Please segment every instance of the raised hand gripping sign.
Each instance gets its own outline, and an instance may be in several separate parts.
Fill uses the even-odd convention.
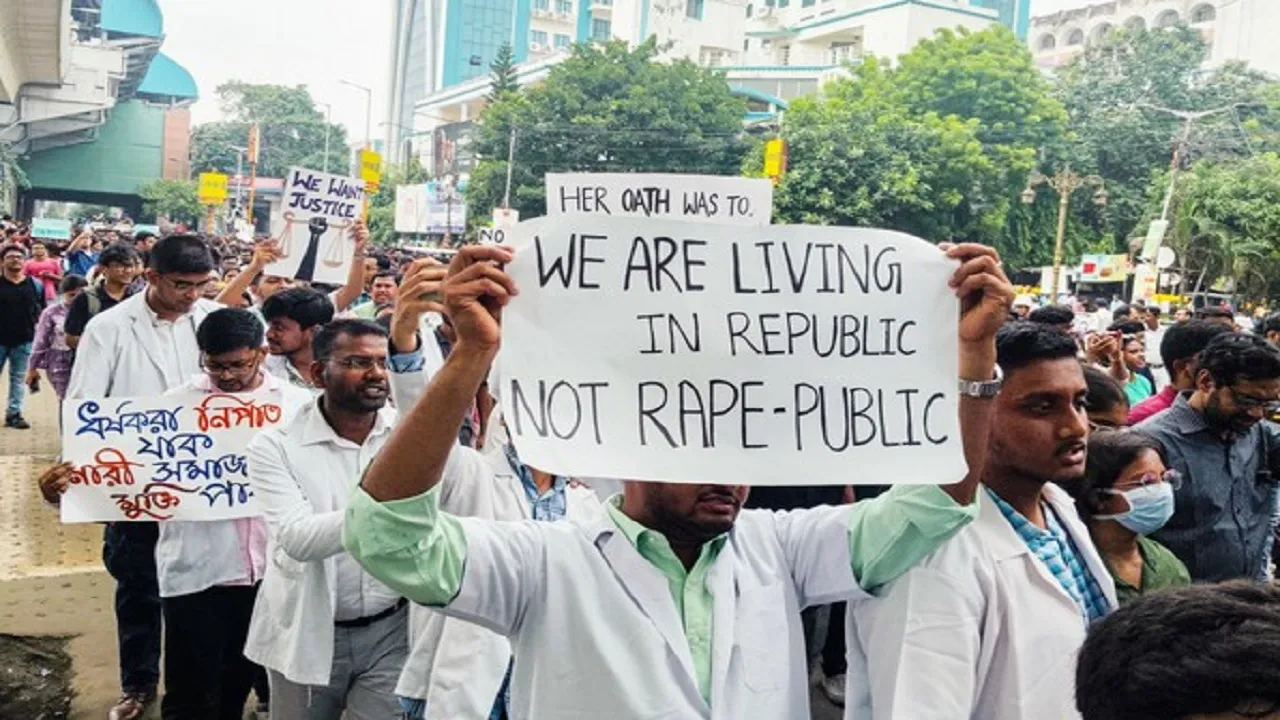
[[[142,398],[69,399],[63,406],[63,455],[77,467],[61,505],[62,522],[188,520],[219,520],[261,515],[249,482],[245,448],[256,434],[283,421],[280,392],[262,391],[244,394],[213,394],[189,393]]]
[[[957,411],[957,303],[947,281],[956,267],[936,247],[918,238],[886,230],[799,226],[728,226],[670,220],[563,215],[526,221],[508,233],[517,255],[507,269],[522,292],[503,311],[503,345],[496,374],[503,418],[522,459],[540,470],[563,475],[677,482],[778,485],[934,483],[958,482],[965,474]]]

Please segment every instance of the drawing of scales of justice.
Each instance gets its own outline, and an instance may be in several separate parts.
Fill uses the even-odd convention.
[[[325,266],[331,268],[341,267],[347,259],[349,254],[346,248],[346,231],[354,224],[354,220],[345,223],[333,222],[322,216],[315,216],[306,222],[308,237],[303,255],[293,276],[296,280],[309,281],[314,280],[317,258]],[[299,248],[295,245],[294,227],[298,222],[294,213],[286,210],[281,216],[284,222],[280,233],[276,238],[280,252],[279,261],[287,261]],[[326,236],[329,238],[323,256],[319,255],[321,242]]]

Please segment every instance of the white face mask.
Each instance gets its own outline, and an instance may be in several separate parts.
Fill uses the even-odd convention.
[[[1162,528],[1174,514],[1174,487],[1169,482],[1155,482],[1122,491],[1111,489],[1104,492],[1124,497],[1129,506],[1128,512],[1111,515],[1096,515],[1094,519],[1103,520],[1112,519],[1131,531],[1144,536],[1152,534]]]

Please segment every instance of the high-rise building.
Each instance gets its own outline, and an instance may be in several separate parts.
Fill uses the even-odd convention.
[[[974,6],[997,10],[999,22],[1013,30],[1019,39],[1025,41],[1029,31],[1031,15],[1031,0],[970,0],[970,4]]]
[[[1274,41],[1275,30],[1280,27],[1280,0],[1110,0],[1034,17],[1028,42],[1037,64],[1047,68],[1063,65],[1115,28],[1139,29],[1168,27],[1183,24],[1200,31],[1209,46],[1208,66],[1217,66],[1229,61],[1243,61],[1253,69],[1272,74],[1280,74],[1280,45]]]
[[[537,81],[577,43],[622,40],[635,45],[655,35],[668,57],[686,58],[705,65],[734,64],[742,51],[746,0],[395,0],[394,35],[391,45],[391,98],[387,120],[387,146],[396,158],[407,157],[409,140],[450,124],[469,122],[482,106],[491,64],[503,44],[511,44],[521,82]],[[428,143],[413,143],[416,148],[427,148],[442,141],[437,135]]]

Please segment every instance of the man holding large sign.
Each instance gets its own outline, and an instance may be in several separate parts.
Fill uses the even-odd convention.
[[[934,274],[931,260],[912,250],[899,268],[903,277],[924,275],[961,298],[958,368],[964,392],[959,404],[959,429],[969,470],[945,476],[934,459],[912,463],[913,447],[887,476],[869,477],[852,461],[845,479],[885,483],[927,479],[955,485],[896,488],[875,502],[794,512],[739,511],[749,486],[629,482],[599,522],[577,525],[492,523],[440,513],[437,485],[452,469],[450,457],[462,419],[498,350],[503,311],[537,314],[538,288],[508,307],[517,290],[512,275],[537,277],[537,249],[528,246],[518,255],[496,246],[465,248],[454,260],[444,294],[459,340],[423,398],[408,413],[366,473],[347,513],[343,543],[369,572],[411,599],[506,635],[513,643],[512,705],[518,717],[609,717],[796,718],[808,716],[808,676],[798,609],[854,597],[903,573],[971,519],[989,433],[995,358],[994,335],[1005,320],[1013,293],[992,249],[967,244],[945,251],[960,267]],[[764,456],[735,482],[789,481]],[[679,230],[672,237],[695,237],[691,227],[643,222],[633,223],[636,236],[655,237],[654,229]],[[674,481],[713,477],[693,450],[685,473],[667,476]],[[594,263],[576,255],[572,273],[588,267],[588,283],[604,277],[607,258]],[[694,278],[695,264],[668,267],[687,287],[712,281]],[[601,327],[577,327],[573,333],[598,332]],[[755,369],[761,373],[771,361],[762,356]],[[616,477],[637,477],[620,467]],[[638,301],[633,314],[648,312]]]

